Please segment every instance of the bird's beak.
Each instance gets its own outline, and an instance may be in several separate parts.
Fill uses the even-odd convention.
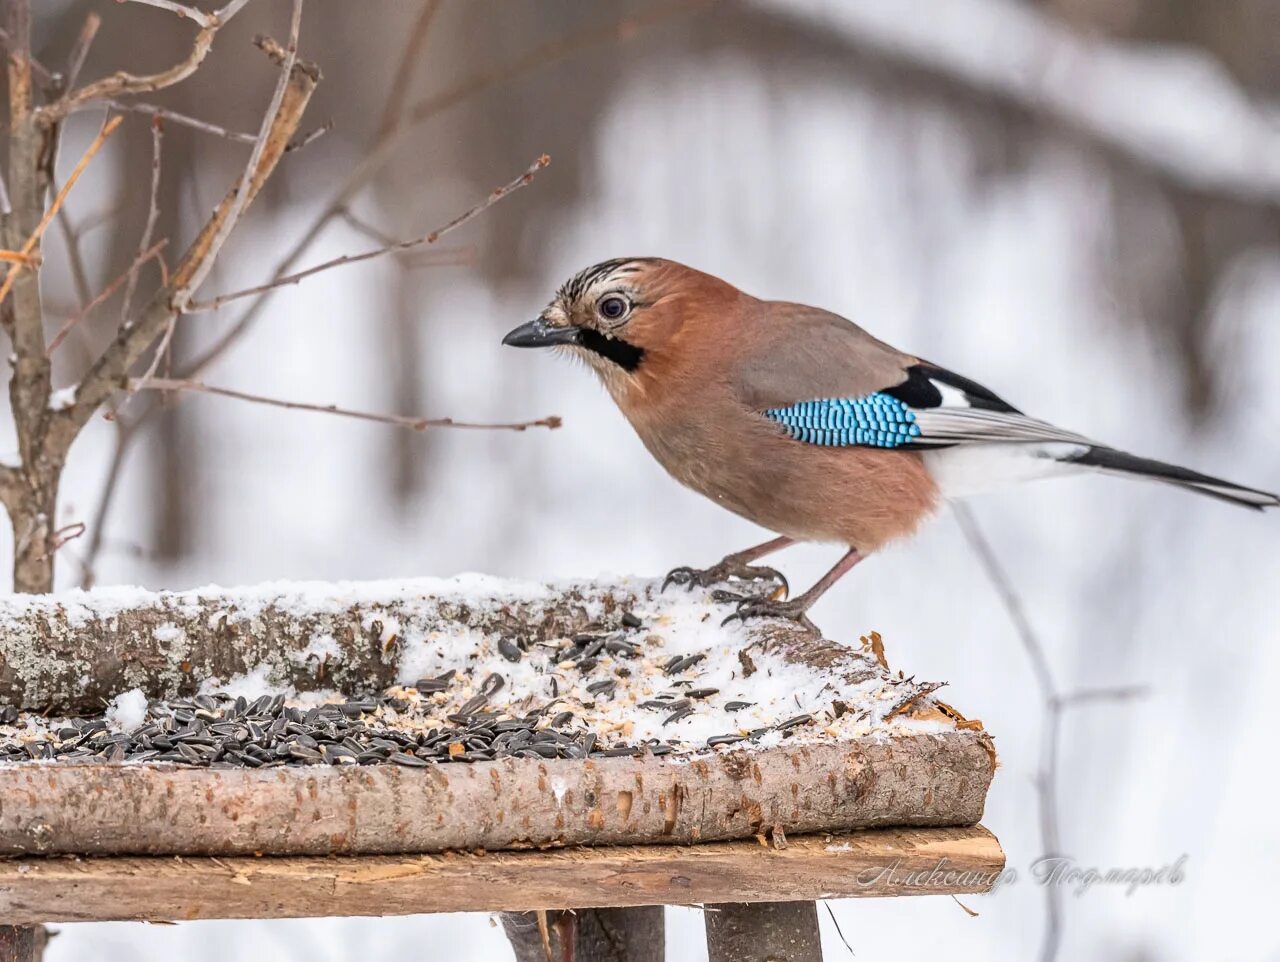
[[[549,324],[541,317],[517,327],[503,338],[502,344],[523,348],[536,348],[560,345],[571,345],[580,343],[581,335],[581,328],[572,325],[554,326]]]

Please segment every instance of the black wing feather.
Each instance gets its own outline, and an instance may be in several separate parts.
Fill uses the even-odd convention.
[[[882,389],[882,393],[887,394],[918,410],[941,407],[943,403],[943,395],[934,382],[945,384],[963,392],[971,408],[1021,415],[1020,411],[980,384],[946,369],[926,362],[922,362],[907,368],[907,379],[895,387]]]

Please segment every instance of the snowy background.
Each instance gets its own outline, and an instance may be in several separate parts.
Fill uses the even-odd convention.
[[[1279,23],[1268,4],[1236,0],[1173,16],[1171,3],[952,3],[727,3],[662,12],[657,4],[443,3],[411,84],[413,101],[517,61],[540,45],[635,16],[655,21],[543,57],[409,130],[351,208],[390,235],[405,238],[442,224],[547,151],[552,167],[455,237],[465,265],[421,267],[391,259],[325,273],[271,297],[247,335],[203,374],[210,383],[299,400],[481,421],[563,415],[560,431],[420,433],[197,396],[150,420],[127,456],[95,569],[97,581],[174,588],[276,579],[359,579],[477,571],[528,578],[662,572],[677,564],[703,564],[766,536],[667,479],[587,372],[549,356],[500,348],[501,334],[534,315],[570,273],[609,256],[663,255],[715,273],[759,296],[810,302],[850,316],[886,340],[977,379],[1027,411],[1108,442],[1273,490],[1280,486],[1280,324],[1280,126],[1273,101]],[[1070,709],[1064,719],[1058,777],[1061,847],[1084,867],[1159,867],[1188,855],[1182,885],[1066,894],[1061,957],[1123,960],[1280,959],[1272,913],[1280,839],[1271,809],[1280,787],[1268,701],[1280,677],[1280,521],[1158,486],[1088,478],[1044,482],[972,502],[977,519],[1013,578],[1063,689],[1145,685],[1144,698]],[[915,539],[881,553],[821,601],[815,620],[840,641],[880,630],[893,668],[951,683],[944,696],[995,734],[1001,762],[983,822],[999,836],[1020,879],[993,896],[966,898],[977,919],[945,897],[831,903],[860,960],[901,958],[905,931],[924,933],[953,960],[1035,957],[1045,925],[1044,896],[1029,867],[1042,854],[1035,787],[1044,710],[1011,621],[949,512]],[[335,130],[288,160],[223,257],[205,294],[261,283],[368,149],[417,3],[315,1],[304,22],[302,48],[326,73],[309,122],[333,118]],[[502,932],[480,915],[349,920],[62,926],[48,959],[404,958],[509,959]],[[284,32],[287,4],[258,0],[220,39],[207,69],[164,102],[237,129],[253,129],[270,90],[270,69],[246,45],[254,31]],[[36,50],[58,63],[91,7],[107,21],[85,75],[180,57],[192,29],[161,10],[61,0],[40,6]],[[85,235],[86,260],[100,284],[131,259],[145,205],[146,122],[86,176],[71,217],[83,224],[130,194],[135,211]],[[244,157],[239,145],[176,129],[167,136],[174,233],[187,237]],[[63,489],[63,524],[93,514],[116,434],[99,420],[76,445]],[[185,320],[179,356],[194,356],[241,316],[239,306]],[[668,910],[671,959],[705,959],[698,912]],[[837,557],[834,547],[800,547],[778,556],[793,585],[806,585]],[[302,258],[302,266],[371,245],[354,227],[336,220]],[[70,301],[61,249],[48,244],[45,297]],[[90,114],[72,124],[63,158],[76,157],[100,121]],[[74,541],[58,573],[62,587],[81,582]],[[826,913],[821,914],[830,959],[847,957]]]

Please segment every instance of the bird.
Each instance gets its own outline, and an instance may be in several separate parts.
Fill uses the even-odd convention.
[[[574,356],[592,369],[651,455],[680,483],[775,534],[769,541],[732,553],[708,568],[675,567],[662,586],[761,585],[771,589],[759,594],[737,594],[733,618],[782,617],[813,627],[807,612],[826,591],[867,556],[914,531],[948,502],[1014,482],[1087,471],[1157,481],[1256,510],[1280,506],[1277,495],[1122,451],[1025,414],[986,387],[933,362],[898,350],[840,315],[802,304],[757,299],[715,276],[660,257],[606,259],[567,280],[537,317],[507,333],[502,344],[522,348],[549,348]],[[838,543],[846,549],[839,561],[810,588],[790,599],[783,574],[756,561],[796,542]]]

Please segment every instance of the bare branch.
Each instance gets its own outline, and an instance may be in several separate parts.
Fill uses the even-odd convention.
[[[292,410],[301,410],[335,415],[386,424],[418,431],[430,428],[451,428],[481,430],[500,430],[523,431],[533,427],[559,428],[563,422],[557,415],[530,421],[506,423],[484,423],[457,421],[451,418],[427,418],[370,413],[339,407],[335,405],[287,401],[209,385],[194,380],[163,378],[133,379],[125,382],[130,393],[143,390],[196,392],[215,395]]]
[[[358,215],[348,207],[344,206],[338,213],[338,217],[346,224],[375,242],[387,246],[397,243],[397,239],[391,236]]]
[[[148,261],[158,256],[167,244],[167,239],[163,239],[140,253],[131,265],[62,326],[50,343],[46,351],[47,356],[51,356],[75,327],[83,321],[99,306],[110,298],[128,281],[132,281],[142,266]]]
[[[67,252],[67,260],[80,309],[84,307],[91,299],[88,275],[80,245],[80,233],[72,223],[65,207],[57,214],[57,221]]]
[[[232,131],[222,126],[169,109],[145,102],[125,101],[108,98],[96,103],[83,105],[80,109],[91,109],[104,105],[117,110],[144,114],[198,130],[235,142],[250,144],[256,143],[257,135],[251,133]]]
[[[1149,694],[1148,686],[1116,686],[1118,687],[1082,689],[1059,696],[1055,702],[1062,708],[1076,707],[1091,703],[1102,702],[1121,702],[1142,698]]]
[[[652,6],[644,17],[625,18],[604,28],[594,27],[540,46],[506,70],[488,72],[462,82],[449,90],[417,105],[411,116],[394,125],[388,133],[375,141],[367,155],[352,170],[331,200],[278,263],[273,273],[273,280],[284,277],[295,267],[328,225],[377,174],[404,132],[469,97],[491,87],[594,46],[631,39],[650,27],[675,16],[704,9],[707,3],[690,3],[681,1]],[[267,289],[224,334],[200,356],[187,365],[183,373],[187,376],[195,376],[217,360],[253,325],[268,301],[273,287],[266,285]],[[402,58],[412,57],[415,42],[412,35]]]
[[[37,81],[46,88],[55,86],[59,80],[58,76],[55,72],[50,70],[34,58],[30,58],[30,70]],[[6,48],[10,48],[10,32],[6,29],[0,27],[0,41]]]
[[[199,67],[210,51],[216,33],[246,4],[248,0],[232,0],[213,15],[204,15],[208,22],[202,25],[194,40],[191,52],[182,61],[163,71],[147,75],[136,75],[121,71],[70,92],[55,102],[39,109],[42,123],[50,124],[62,119],[70,112],[85,104],[125,95],[152,92],[170,87],[192,75]]]
[[[216,15],[207,14],[195,8],[169,0],[131,0],[135,2],[175,12],[179,17],[192,20],[203,28],[209,28],[214,26],[218,23]]]
[[[179,303],[189,297],[194,277],[207,271],[217,250],[213,244],[236,207],[242,215],[276,167],[286,145],[294,135],[320,76],[316,67],[296,60],[289,74],[285,92],[264,130],[263,147],[246,167],[249,176],[238,179],[176,265],[168,282],[153,296],[136,321],[125,323],[116,337],[81,380],[74,405],[52,414],[48,444],[63,452],[96,410],[120,385],[135,363],[150,349],[179,311]]]
[[[161,169],[163,132],[163,123],[159,117],[154,117],[151,125],[152,139],[152,157],[148,214],[139,243],[140,252],[149,248],[154,229],[160,215],[159,196]],[[137,278],[137,271],[130,271],[121,307],[120,320],[123,326],[131,316]]]
[[[691,14],[710,6],[710,2],[690,2],[679,0],[672,3],[657,4],[647,7],[644,15],[625,18],[614,23],[598,26],[543,44],[522,57],[468,79],[440,93],[423,99],[411,108],[406,118],[408,124],[415,125],[485,90],[509,81],[580,51],[605,43],[625,40],[639,32],[679,14]]]
[[[967,505],[955,503],[954,509],[960,528],[1007,611],[1031,663],[1045,711],[1045,725],[1041,743],[1041,756],[1036,780],[1041,838],[1044,856],[1058,855],[1062,851],[1057,802],[1058,762],[1062,717],[1066,708],[1102,701],[1123,701],[1146,694],[1146,689],[1138,685],[1059,692],[1042,643],[1031,624],[1021,599]],[[1046,926],[1040,953],[1041,962],[1054,962],[1061,947],[1063,907],[1060,886],[1044,886],[1046,902]]]
[[[1036,779],[1042,852],[1045,857],[1057,855],[1061,851],[1056,792],[1059,733],[1062,711],[1056,686],[1043,647],[1028,618],[1021,600],[967,505],[958,502],[953,508],[961,530],[1004,605],[1030,661],[1046,712],[1045,730],[1042,736],[1040,768]],[[1046,905],[1046,925],[1041,945],[1040,962],[1053,962],[1058,956],[1062,934],[1062,903],[1060,886],[1044,886]]]
[[[239,182],[233,190],[232,200],[225,217],[220,220],[209,242],[207,256],[194,264],[190,273],[174,291],[171,301],[178,314],[183,313],[194,292],[199,288],[211,269],[223,245],[237,224],[250,196],[253,177],[267,148],[269,138],[290,83],[296,60],[304,0],[293,0],[288,42],[280,58],[280,76],[262,123],[257,140]],[[259,44],[265,48],[266,37]]]
[[[291,152],[301,150],[332,130],[334,126],[333,120],[327,120],[327,121],[311,131],[287,145],[284,151]]]
[[[430,33],[430,28],[439,9],[439,0],[430,0],[422,6],[410,32],[409,38],[401,57],[389,91],[387,100],[379,127],[379,139],[386,137],[402,120],[406,100],[415,68],[420,61],[420,54]]]
[[[39,244],[44,232],[57,214],[69,193],[89,163],[110,136],[118,127],[122,118],[116,115],[107,121],[70,174],[67,180],[44,215],[18,253],[28,258]],[[10,268],[4,280],[0,285],[0,302],[2,302],[12,288],[17,274],[25,265],[15,262]]]
[[[63,85],[67,89],[75,86],[91,46],[101,25],[101,17],[96,13],[91,12],[86,18],[69,57],[67,70]]]
[[[168,353],[175,332],[178,319],[176,313],[169,321],[153,352],[151,360],[142,376],[144,382],[153,378],[158,370],[161,363]],[[170,372],[166,369],[166,374]]]
[[[89,542],[81,562],[82,574],[81,587],[87,589],[93,586],[97,561],[105,543],[105,523],[112,507],[124,464],[139,425],[150,411],[152,406],[148,406],[130,422],[121,417],[111,418],[115,429],[115,443],[106,476],[100,489],[99,500],[89,525]]]
[[[550,156],[543,154],[519,176],[508,183],[495,189],[482,201],[440,228],[420,237],[394,243],[365,252],[338,257],[297,273],[281,277],[266,284],[219,296],[207,302],[193,302],[187,305],[185,313],[193,313],[218,310],[224,304],[245,297],[260,294],[275,287],[293,284],[323,271],[337,267],[362,262],[389,254],[410,250],[420,246],[433,244],[440,238],[468,222],[512,192],[530,183],[536,173],[545,168],[550,162]]]

